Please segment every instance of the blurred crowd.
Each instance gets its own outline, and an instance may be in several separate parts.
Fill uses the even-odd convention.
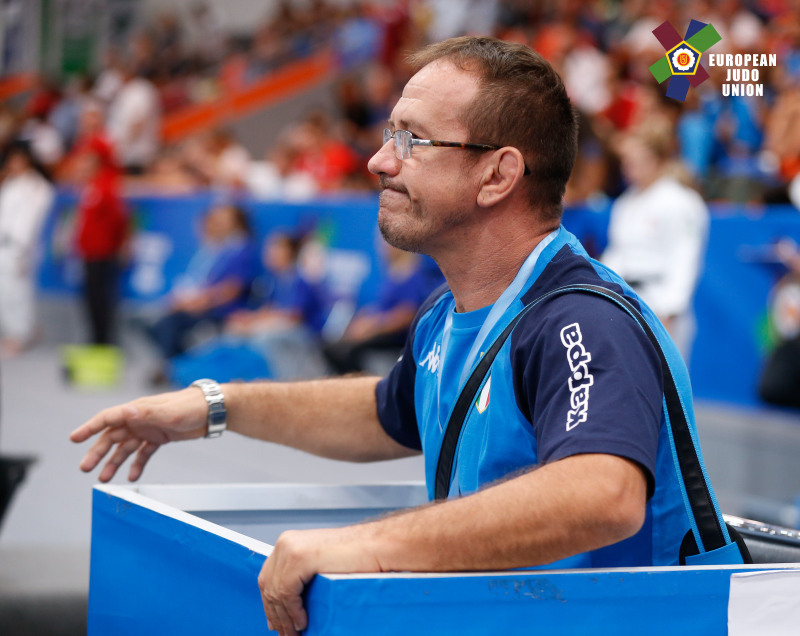
[[[369,354],[388,351],[392,362],[397,359],[419,305],[444,279],[427,258],[382,244],[381,290],[376,301],[356,310],[354,299],[340,297],[318,263],[322,250],[312,229],[275,230],[266,237],[259,252],[247,212],[233,204],[223,203],[214,206],[205,214],[201,242],[185,273],[175,282],[156,318],[144,322],[145,330],[154,345],[160,361],[151,378],[153,384],[171,383],[184,386],[203,375],[236,379],[274,378],[283,380],[362,371],[370,366]]]
[[[26,96],[0,103],[0,224],[0,293],[23,310],[0,315],[3,351],[12,354],[34,342],[32,256],[38,232],[56,186],[78,189],[79,196],[76,250],[84,266],[84,293],[93,343],[111,343],[121,260],[129,246],[125,194],[140,190],[173,194],[209,189],[223,191],[228,202],[239,196],[297,201],[332,192],[376,189],[377,181],[365,167],[378,146],[391,109],[411,74],[405,55],[426,43],[462,34],[487,34],[533,46],[561,72],[580,119],[579,152],[564,204],[611,210],[610,243],[602,257],[630,280],[654,309],[688,356],[693,335],[691,301],[701,268],[709,224],[707,202],[800,204],[800,0],[625,0],[597,2],[574,0],[478,0],[284,1],[248,34],[227,32],[217,6],[200,0],[184,11],[168,10],[137,25],[125,47],[107,50],[96,74],[53,80],[42,76]],[[236,274],[237,285],[229,285],[224,255],[229,248],[242,259],[254,249],[244,227],[231,222],[236,240],[201,246],[187,273],[197,278],[192,293],[175,289],[169,311],[149,330],[164,360],[183,360],[176,368],[219,362],[214,356],[241,356],[243,346],[263,362],[289,351],[273,368],[289,369],[302,342],[312,342],[321,368],[352,370],[362,364],[363,349],[395,347],[421,296],[404,290],[406,278],[386,281],[382,311],[393,311],[392,293],[405,300],[395,316],[397,333],[381,333],[373,316],[358,316],[339,341],[320,341],[320,317],[308,315],[316,293],[296,272],[302,241],[292,236],[272,237],[264,267],[273,274],[277,297],[259,309],[240,305],[250,295],[251,275]],[[330,83],[332,107],[312,107],[283,127],[265,147],[255,147],[231,113],[222,125],[167,138],[164,122],[199,105],[224,103],[223,97],[243,93],[281,68],[322,52],[337,60]],[[759,68],[764,97],[722,96],[727,68],[703,64],[711,76],[681,102],[667,97],[648,69],[665,53],[652,31],[667,20],[682,34],[692,19],[713,25],[722,38],[710,53],[776,53],[778,66]],[[185,338],[209,320],[225,338],[209,350],[192,351]],[[13,210],[21,199],[40,202],[26,224],[2,218],[3,207]],[[390,253],[390,269],[407,273],[414,269]],[[153,376],[163,380],[167,364]]]
[[[567,204],[597,204],[620,195],[626,185],[618,157],[623,136],[639,129],[661,128],[674,142],[673,154],[684,181],[699,189],[706,199],[753,203],[789,202],[790,184],[800,170],[800,5],[797,0],[695,0],[683,2],[624,0],[613,2],[490,0],[403,0],[347,3],[312,0],[281,3],[277,11],[247,34],[226,33],[213,5],[199,2],[184,14],[166,11],[135,30],[124,50],[107,50],[102,68],[92,77],[76,76],[57,82],[43,78],[22,105],[0,104],[0,148],[21,138],[29,141],[40,164],[60,182],[74,181],[74,159],[91,137],[104,136],[114,150],[127,184],[175,192],[211,187],[238,190],[262,198],[300,199],[331,191],[375,188],[365,168],[366,159],[376,148],[390,108],[409,75],[403,55],[426,42],[464,33],[484,33],[527,43],[547,57],[561,73],[581,117],[580,156],[567,193]],[[370,62],[342,72],[335,85],[336,108],[302,113],[265,148],[255,148],[234,133],[235,125],[196,133],[166,144],[162,137],[163,120],[191,104],[206,103],[243,89],[284,65],[323,50],[345,51],[374,36],[377,49]],[[692,19],[713,24],[722,37],[711,53],[777,53],[778,66],[760,68],[764,97],[722,97],[720,87],[727,69],[705,64],[711,79],[690,90],[685,103],[668,98],[647,69],[665,52],[651,31],[668,19],[681,34]]]

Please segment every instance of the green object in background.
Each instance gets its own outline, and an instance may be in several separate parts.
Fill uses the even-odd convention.
[[[85,388],[107,388],[115,386],[119,383],[124,365],[124,357],[122,351],[117,347],[109,345],[69,345],[62,348],[63,366],[67,380],[73,385]]]
[[[105,28],[104,19],[109,9],[108,4],[92,0],[42,0],[39,13],[40,47],[40,70],[47,75],[57,78],[87,74],[95,69]]]

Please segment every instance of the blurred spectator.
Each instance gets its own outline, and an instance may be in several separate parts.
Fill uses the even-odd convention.
[[[172,194],[187,194],[207,185],[202,176],[195,171],[186,157],[185,148],[178,146],[172,146],[162,150],[150,170],[144,178],[133,180],[129,178],[129,183],[134,186],[138,181],[147,189],[151,189]]]
[[[429,0],[428,5],[432,15],[428,33],[429,41],[437,41],[464,34],[479,35],[491,35],[494,31],[498,16],[498,0]]]
[[[30,96],[27,101],[24,114],[25,117],[34,117],[40,120],[46,120],[53,108],[62,97],[57,87],[54,79],[45,75],[39,76]]]
[[[69,183],[76,181],[76,171],[79,171],[83,156],[86,151],[98,144],[108,148],[109,152],[113,154],[111,143],[104,126],[105,114],[101,104],[95,97],[88,97],[81,102],[76,138],[72,148],[59,167],[57,175],[60,180]]]
[[[264,160],[251,162],[246,177],[246,185],[251,194],[261,200],[280,199],[291,201],[302,201],[313,197],[318,192],[318,187],[314,179],[309,173],[296,170],[295,166],[301,150],[294,144],[292,131],[281,136]]]
[[[568,43],[568,52],[564,59],[562,71],[564,81],[573,104],[577,109],[590,115],[595,115],[608,107],[611,101],[610,84],[609,79],[612,73],[608,56],[602,53],[586,35],[571,31]]]
[[[179,9],[171,9],[142,24],[124,45],[125,64],[118,49],[107,50],[92,93],[107,105],[109,132],[121,163],[142,185],[182,192],[196,188],[246,186],[263,198],[272,197],[289,174],[306,173],[320,193],[375,187],[363,169],[364,157],[371,154],[407,68],[402,56],[430,39],[465,33],[492,33],[533,45],[561,71],[571,96],[584,118],[582,143],[568,202],[575,204],[618,195],[622,185],[610,150],[614,134],[663,119],[676,128],[680,153],[707,198],[748,203],[785,201],[788,183],[800,170],[800,121],[797,95],[800,84],[800,27],[793,2],[748,3],[741,0],[697,0],[687,3],[635,0],[602,4],[573,1],[529,3],[518,0],[393,0],[377,3],[323,0],[275,3],[266,20],[244,33],[225,32],[223,18],[207,0],[196,0]],[[196,162],[196,139],[159,149],[160,115],[249,89],[248,84],[296,60],[327,49],[341,66],[333,78],[339,107],[290,124],[294,157],[288,169],[272,154],[246,177],[241,174],[243,144],[256,158],[265,152],[242,138],[229,141],[236,151],[218,167],[211,161]],[[684,104],[665,97],[665,87],[656,85],[648,68],[665,51],[651,31],[668,19],[680,33],[692,19],[710,21],[723,36],[712,52],[777,52],[778,68],[760,68],[765,98],[722,97],[720,90],[726,67],[706,65],[711,80],[691,89]],[[43,162],[52,166],[73,141],[76,88],[62,96],[53,82],[41,78],[19,119]],[[17,135],[16,114],[6,115],[0,129],[12,127]],[[230,125],[235,113],[224,113],[224,124]],[[59,132],[42,125],[49,118]],[[272,169],[279,164],[282,178]]]
[[[198,1],[192,5],[187,23],[188,33],[187,51],[195,67],[201,67],[218,63],[224,55],[225,35],[218,15],[214,7],[210,6],[208,2]]]
[[[282,380],[316,377],[324,375],[326,368],[320,352],[319,336],[327,315],[327,307],[324,291],[303,272],[299,262],[304,243],[303,238],[276,231],[265,241],[263,254],[264,264],[271,278],[271,287],[263,304],[256,309],[240,310],[231,314],[226,321],[223,336],[198,346],[173,359],[170,364],[173,383],[182,385],[192,376],[220,374],[227,378],[254,379],[248,375],[250,368],[265,377]],[[254,355],[264,364],[253,365]]]
[[[229,336],[242,339],[265,358],[273,378],[284,380],[324,375],[325,367],[321,356],[319,336],[327,317],[327,305],[324,292],[318,283],[314,282],[304,272],[299,264],[304,238],[278,232],[271,235],[265,243],[264,259],[267,269],[274,278],[274,285],[265,303],[259,309],[233,314],[225,324],[225,333]]]
[[[317,112],[310,116],[295,129],[293,142],[299,151],[294,164],[295,170],[309,174],[314,180],[320,191],[335,191],[340,189],[350,176],[364,170],[364,166],[359,164],[356,154],[344,141],[337,123],[331,121],[325,113]]]
[[[136,74],[132,65],[127,65],[123,72],[123,83],[109,106],[107,124],[108,133],[119,161],[127,174],[140,175],[155,160],[160,144],[161,112],[158,93],[154,85],[147,78]]]
[[[168,79],[176,76],[186,69],[188,61],[183,54],[182,47],[182,29],[177,15],[172,11],[162,11],[157,17],[152,32],[152,36],[148,38],[150,43],[148,53],[155,68],[154,76],[160,79]]]
[[[92,94],[106,107],[113,101],[124,82],[124,66],[119,51],[114,48],[106,50],[103,68],[97,76],[92,87]]]
[[[0,184],[0,335],[2,339],[2,353],[4,357],[16,355],[33,343],[36,325],[35,302],[35,288],[36,260],[42,226],[54,198],[54,188],[39,169],[27,144],[17,142],[12,146],[6,158],[2,173],[3,180]]]
[[[231,204],[221,204],[212,208],[204,219],[202,241],[198,250],[191,260],[184,275],[176,283],[170,294],[168,312],[147,330],[164,361],[183,352],[189,345],[189,333],[203,321],[220,326],[228,315],[244,306],[248,297],[255,274],[255,255],[249,220],[243,210]],[[163,368],[156,371],[152,379],[156,384],[166,381]]]
[[[597,204],[606,205],[609,195],[615,196],[619,193],[616,189],[616,180],[612,179],[610,175],[614,167],[610,158],[606,143],[595,132],[596,127],[588,117],[582,113],[578,112],[579,123],[578,136],[578,142],[579,152],[566,188],[564,200],[565,205]]]
[[[792,180],[789,185],[788,194],[790,201],[794,207],[800,210],[800,173],[798,173]]]
[[[800,173],[800,82],[794,86],[789,86],[777,96],[766,125],[764,147],[771,156],[782,178],[788,181]]]
[[[112,344],[114,340],[121,268],[128,236],[128,217],[126,207],[121,196],[118,170],[110,146],[100,138],[95,138],[83,148],[76,173],[78,182],[83,184],[78,205],[76,228],[76,247],[84,267],[84,298],[91,330],[91,343],[96,344]]]
[[[374,305],[365,307],[355,315],[339,341],[326,345],[323,351],[328,362],[336,374],[343,374],[364,371],[369,354],[376,352],[400,352],[417,311],[425,299],[433,290],[426,272],[422,265],[420,255],[403,251],[383,243],[382,247],[387,263],[386,277],[382,283],[377,301]]]
[[[203,182],[213,187],[224,189],[229,188],[237,189],[245,186],[251,159],[249,152],[239,143],[235,139],[231,132],[225,129],[216,129],[199,138],[187,148],[186,158],[191,170],[197,174]]]
[[[89,84],[85,76],[79,75],[69,79],[66,83],[61,100],[52,108],[49,114],[48,121],[57,131],[66,149],[71,148],[74,143],[79,132],[81,116],[87,100],[91,99],[88,94]]]
[[[269,236],[264,245],[263,262],[271,278],[270,290],[262,306],[253,310],[243,310],[235,312],[226,320],[225,332],[230,334],[251,335],[260,331],[305,325],[311,331],[318,334],[321,330],[326,317],[325,304],[318,285],[310,281],[300,268],[299,261],[304,239],[284,232],[275,232]]]
[[[687,360],[694,335],[694,325],[691,303],[703,261],[709,218],[707,207],[701,197],[674,176],[675,166],[670,161],[673,154],[669,130],[645,129],[626,135],[620,146],[622,171],[629,184],[628,188],[613,204],[608,232],[609,244],[601,260],[622,276],[652,309],[670,333]]]
[[[779,341],[768,357],[761,375],[759,387],[759,395],[764,401],[774,405],[800,408],[800,249],[795,241],[785,237],[775,245],[775,254],[780,262],[789,270],[780,280],[771,294],[770,305],[771,319]]]
[[[764,191],[765,179],[758,161],[758,152],[762,146],[763,134],[763,125],[766,105],[764,100],[748,97],[732,96],[724,99],[720,96],[716,96],[718,107],[715,112],[714,133],[719,157],[707,183],[706,192],[709,199],[720,199],[738,202],[760,202]]]
[[[57,129],[40,114],[33,114],[23,123],[18,137],[29,144],[35,159],[49,171],[53,170],[64,155],[64,143]]]
[[[5,102],[0,102],[0,154],[11,143],[16,133],[18,120],[16,112],[9,107]]]

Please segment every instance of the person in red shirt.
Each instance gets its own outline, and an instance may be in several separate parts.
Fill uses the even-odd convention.
[[[95,137],[86,145],[80,162],[79,181],[84,183],[78,206],[76,233],[76,249],[84,265],[84,298],[91,329],[91,342],[95,344],[112,344],[122,255],[128,234],[128,220],[126,208],[120,193],[119,173],[113,158],[111,147],[99,137]]]

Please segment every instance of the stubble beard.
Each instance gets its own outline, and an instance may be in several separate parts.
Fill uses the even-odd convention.
[[[430,247],[431,241],[444,230],[461,225],[465,222],[466,216],[460,211],[455,210],[448,213],[434,223],[436,214],[428,212],[421,202],[412,198],[403,186],[388,185],[382,177],[381,182],[383,189],[380,195],[379,200],[378,227],[385,241],[395,248],[410,252],[430,255]],[[403,194],[408,199],[408,207],[402,211],[383,212],[385,208],[383,203],[384,193],[387,189]]]
[[[419,210],[412,203],[410,213],[411,219],[407,218],[397,218],[396,213],[385,213],[379,210],[378,219],[378,226],[382,236],[387,243],[392,246],[399,249],[410,252],[421,253],[423,242],[422,237],[420,232],[411,227],[413,221],[420,218]],[[394,218],[388,218],[391,214]]]
[[[389,184],[382,175],[381,180],[382,191],[379,196],[378,226],[382,236],[387,243],[395,248],[410,252],[421,253],[423,241],[422,233],[419,227],[424,224],[425,214],[419,202],[412,200],[406,188],[398,185]],[[387,190],[393,191],[404,195],[409,203],[406,211],[383,212],[387,209],[384,203],[385,194]]]

